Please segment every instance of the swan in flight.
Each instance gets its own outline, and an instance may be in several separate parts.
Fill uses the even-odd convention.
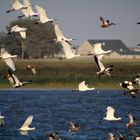
[[[55,33],[56,37],[57,38],[53,40],[57,43],[58,42],[62,42],[60,41],[64,40],[69,43],[71,41],[76,39],[68,38],[66,38],[63,34],[63,33],[58,24],[54,24]]]
[[[25,84],[29,84],[27,83],[31,82],[31,80],[29,81],[24,82],[20,82],[18,78],[9,70],[11,69],[9,69],[7,74],[5,74],[3,78],[9,80],[9,81],[12,86],[12,87],[17,88],[18,88],[25,85]]]
[[[12,1],[11,6],[10,10],[9,10],[5,12],[10,13],[12,11],[17,11],[22,9],[26,9],[28,7],[26,7],[22,4],[18,1],[20,0],[13,0],[13,3]]]
[[[65,58],[68,59],[72,59],[72,58],[80,56],[78,53],[77,55],[75,54],[76,52],[72,50],[72,48],[70,44],[64,40],[63,41],[62,39],[61,44],[63,47],[64,52],[65,54]]]
[[[21,127],[22,128],[17,129],[19,130],[21,135],[28,135],[28,131],[35,130],[35,127],[29,128],[31,127],[29,127],[32,122],[33,118],[32,114],[31,116],[28,116],[28,117],[24,123]]]
[[[23,39],[26,39],[26,32],[27,28],[21,27],[18,26],[20,25],[14,25],[11,29],[11,31],[7,34],[10,34],[14,32],[20,33],[20,34]]]
[[[118,118],[114,116],[115,109],[113,107],[109,106],[107,108],[106,117],[104,117],[104,120],[113,121],[121,120],[121,118],[119,116]]]
[[[94,90],[96,88],[89,88],[87,84],[85,84],[85,81],[81,81],[83,82],[79,83],[78,88],[79,89],[75,89],[79,91],[85,91],[83,92],[90,90]]]
[[[106,20],[101,17],[100,18],[100,19],[102,23],[100,26],[100,27],[105,28],[110,27],[112,25],[117,25],[114,23],[110,23],[110,21],[108,20]]]
[[[28,65],[24,68],[27,70],[30,70],[35,76],[36,74],[36,70],[34,65]]]
[[[105,67],[101,61],[101,60],[105,54],[109,54],[111,51],[112,50],[104,51],[101,46],[103,45],[101,43],[97,43],[95,44],[94,45],[94,46],[92,54],[94,54],[94,59],[96,63],[100,70],[99,72],[96,72],[97,76],[101,76],[106,74],[107,75],[111,76],[110,72],[113,71],[113,65],[108,66],[110,67],[105,68]]]
[[[1,48],[1,56],[0,56],[2,60],[4,60],[8,67],[9,66],[14,72],[16,70],[15,65],[12,59],[13,58],[17,57],[17,55],[12,55],[5,50],[5,48]]]
[[[32,8],[31,5],[30,0],[23,0],[24,2],[24,6],[28,8],[24,9],[21,9],[21,10],[23,14],[23,15],[17,17],[20,18],[24,17],[24,16],[28,18],[33,17],[39,16],[38,15],[38,13],[35,13]]]
[[[124,95],[126,95],[127,94],[133,96],[131,97],[136,97],[137,95],[138,89],[134,89],[133,84],[137,83],[135,81],[133,82],[129,81],[125,81],[121,83],[119,83],[122,88],[123,86],[123,88],[127,90],[125,92],[124,90]]]
[[[40,6],[36,5],[35,7],[38,13],[39,19],[40,20],[36,22],[39,23],[43,23],[52,22],[56,19],[51,18],[51,19],[48,18],[46,13],[45,9],[44,9]]]
[[[4,124],[4,119],[5,117],[1,115],[1,111],[0,113],[0,126],[3,126]]]

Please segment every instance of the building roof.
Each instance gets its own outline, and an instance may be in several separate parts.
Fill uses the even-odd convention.
[[[116,52],[122,55],[140,55],[140,52],[136,52],[131,50],[120,40],[102,40],[98,39],[100,40],[86,40],[92,45],[96,43],[100,43],[98,42],[106,44],[103,46],[104,51],[105,50],[111,50]]]

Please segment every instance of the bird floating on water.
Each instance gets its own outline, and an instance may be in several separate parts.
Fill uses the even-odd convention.
[[[16,70],[15,65],[12,59],[13,58],[17,57],[17,55],[12,55],[5,50],[5,48],[1,48],[1,56],[0,56],[2,59],[3,60],[4,60],[7,65],[14,71]]]
[[[69,132],[74,132],[75,133],[79,131],[80,130],[80,126],[79,123],[73,123],[71,120],[70,123]]]
[[[31,82],[31,80],[29,81],[24,82],[20,82],[18,78],[9,70],[11,69],[9,69],[7,74],[5,74],[3,78],[9,80],[9,81],[12,86],[12,87],[17,88],[18,88],[25,85],[25,84],[29,84],[27,83]]]
[[[61,140],[61,138],[59,138],[58,133],[51,133],[49,134],[48,135],[48,140]]]
[[[24,17],[24,16],[28,18],[33,17],[39,16],[38,15],[38,13],[35,13],[32,8],[30,1],[31,0],[23,0],[24,2],[24,6],[28,8],[24,9],[21,9],[21,10],[23,14],[23,15],[17,17],[20,18]]]
[[[37,10],[39,18],[39,21],[35,22],[38,23],[42,23],[53,22],[55,20],[57,19],[52,18],[50,19],[48,18],[45,10],[43,9],[45,8],[40,7],[42,6],[36,5],[35,7]]]
[[[4,119],[5,117],[1,115],[1,111],[0,114],[0,126],[4,126]]]
[[[114,23],[110,23],[110,21],[102,18],[101,16],[100,19],[102,23],[100,26],[100,27],[105,28],[109,27],[113,25],[117,25]]]
[[[113,121],[121,120],[121,118],[119,117],[115,117],[114,115],[115,109],[113,107],[109,106],[107,108],[106,117],[104,117],[104,120]]]
[[[12,32],[20,33],[21,37],[24,39],[26,39],[26,32],[27,28],[23,27],[21,27],[18,25],[14,25],[11,29],[11,30],[8,34],[14,33]]]
[[[34,127],[30,128],[29,126],[31,125],[33,118],[32,114],[31,116],[28,116],[24,123],[21,127],[22,128],[17,129],[19,130],[21,135],[28,135],[28,131],[35,130],[37,128]]]
[[[22,4],[18,1],[20,0],[13,0],[11,4],[11,6],[10,10],[9,10],[5,12],[9,13],[13,11],[17,11],[22,9],[26,9],[28,7],[26,7]]]
[[[83,81],[79,83],[78,87],[79,88],[75,90],[81,91],[85,91],[83,92],[90,90],[94,90],[96,88],[92,87],[94,88],[89,88],[87,83],[86,85],[85,82],[86,81]]]

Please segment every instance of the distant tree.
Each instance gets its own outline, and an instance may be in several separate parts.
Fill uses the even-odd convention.
[[[23,57],[23,56],[35,58],[41,58],[45,56],[53,56],[53,55],[58,53],[61,52],[61,46],[58,44],[52,43],[52,41],[55,37],[56,38],[54,31],[54,27],[52,23],[40,24],[36,24],[36,21],[34,20],[24,19],[20,20],[22,19],[15,21],[11,22],[9,26],[7,26],[7,31],[8,33],[11,29],[11,27],[17,24],[21,27],[25,27],[27,28],[26,35],[26,39],[24,39],[17,33],[8,34],[4,34],[4,38],[0,38],[0,44],[2,44],[6,47],[8,51],[18,55],[19,56]]]

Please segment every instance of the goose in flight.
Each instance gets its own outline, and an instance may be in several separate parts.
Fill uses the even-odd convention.
[[[35,7],[38,13],[39,19],[40,20],[36,22],[38,23],[42,23],[53,22],[55,20],[57,20],[52,18],[50,19],[48,18],[46,13],[45,9],[44,9],[41,7],[37,5]]]
[[[27,83],[31,82],[31,80],[29,81],[24,82],[20,82],[18,78],[9,70],[11,69],[9,69],[7,74],[5,74],[3,78],[9,80],[9,81],[12,86],[12,87],[17,88],[18,88],[25,85],[25,84],[29,84]]]
[[[1,56],[0,56],[2,60],[4,60],[8,67],[9,66],[14,72],[16,70],[15,65],[12,59],[13,58],[17,57],[17,55],[12,55],[5,50],[5,48],[1,48]]]
[[[101,60],[105,54],[109,54],[111,51],[112,50],[104,51],[101,46],[103,44],[99,43],[95,43],[97,44],[94,44],[93,52],[94,56],[94,59],[96,63],[100,70],[99,72],[96,72],[97,76],[101,76],[107,74],[105,75],[111,76],[110,72],[113,71],[113,65],[108,66],[110,67],[105,68],[105,67],[101,61]]]
[[[29,127],[32,122],[33,118],[32,114],[31,116],[28,116],[24,123],[21,127],[22,128],[17,129],[19,130],[21,135],[28,135],[28,131],[35,130],[35,127],[29,128],[31,127]]]
[[[79,91],[85,91],[83,92],[90,90],[94,90],[96,88],[89,88],[87,83],[86,85],[85,82],[86,81],[82,81],[80,84],[79,82],[78,89],[75,89]]]
[[[113,107],[109,106],[107,108],[106,117],[104,117],[104,120],[113,121],[121,120],[121,118],[119,117],[115,117],[114,115],[115,109]]]
[[[71,120],[70,123],[69,132],[78,132],[80,129],[80,125],[77,123],[73,123]]]
[[[28,65],[24,68],[27,70],[30,70],[35,76],[36,74],[36,70],[34,65]]]
[[[5,117],[1,115],[1,111],[0,113],[0,126],[3,126],[4,124],[4,119]]]
[[[133,115],[129,112],[128,111],[129,122],[125,125],[129,128],[138,123],[138,120],[134,117],[136,116],[131,116]]]
[[[58,24],[54,24],[55,33],[56,37],[56,39],[54,39],[54,41],[55,43],[60,42],[63,40],[64,40],[69,43],[71,41],[76,39],[68,38],[66,38],[63,34],[63,33]]]
[[[117,25],[114,23],[110,23],[110,21],[108,20],[106,20],[101,17],[100,18],[100,19],[102,23],[100,26],[100,27],[105,28],[110,27],[112,25]]]
[[[122,87],[127,90],[124,91],[124,95],[128,95],[126,94],[133,96],[131,97],[136,97],[137,95],[138,89],[134,89],[133,84],[134,84],[137,82],[125,81],[121,83],[119,83],[121,87]]]
[[[22,4],[18,1],[20,0],[13,0],[12,4],[11,2],[11,6],[10,10],[9,10],[5,12],[9,13],[13,11],[17,11],[22,9],[26,9],[28,7],[26,7]]]
[[[63,41],[62,39],[61,44],[63,47],[64,52],[65,54],[65,58],[68,59],[72,59],[72,58],[80,56],[79,54],[76,55],[74,51],[72,49],[71,45],[64,40]]]
[[[38,15],[38,13],[35,13],[32,8],[31,5],[30,0],[23,0],[24,2],[24,6],[28,8],[24,9],[21,9],[21,13],[22,11],[23,15],[17,17],[20,18],[24,17],[24,16],[28,18],[33,17],[39,16]]]
[[[26,39],[26,32],[27,28],[21,27],[18,26],[20,25],[14,25],[11,29],[11,31],[7,34],[10,34],[14,32],[19,33],[20,33],[21,37],[24,39]]]

